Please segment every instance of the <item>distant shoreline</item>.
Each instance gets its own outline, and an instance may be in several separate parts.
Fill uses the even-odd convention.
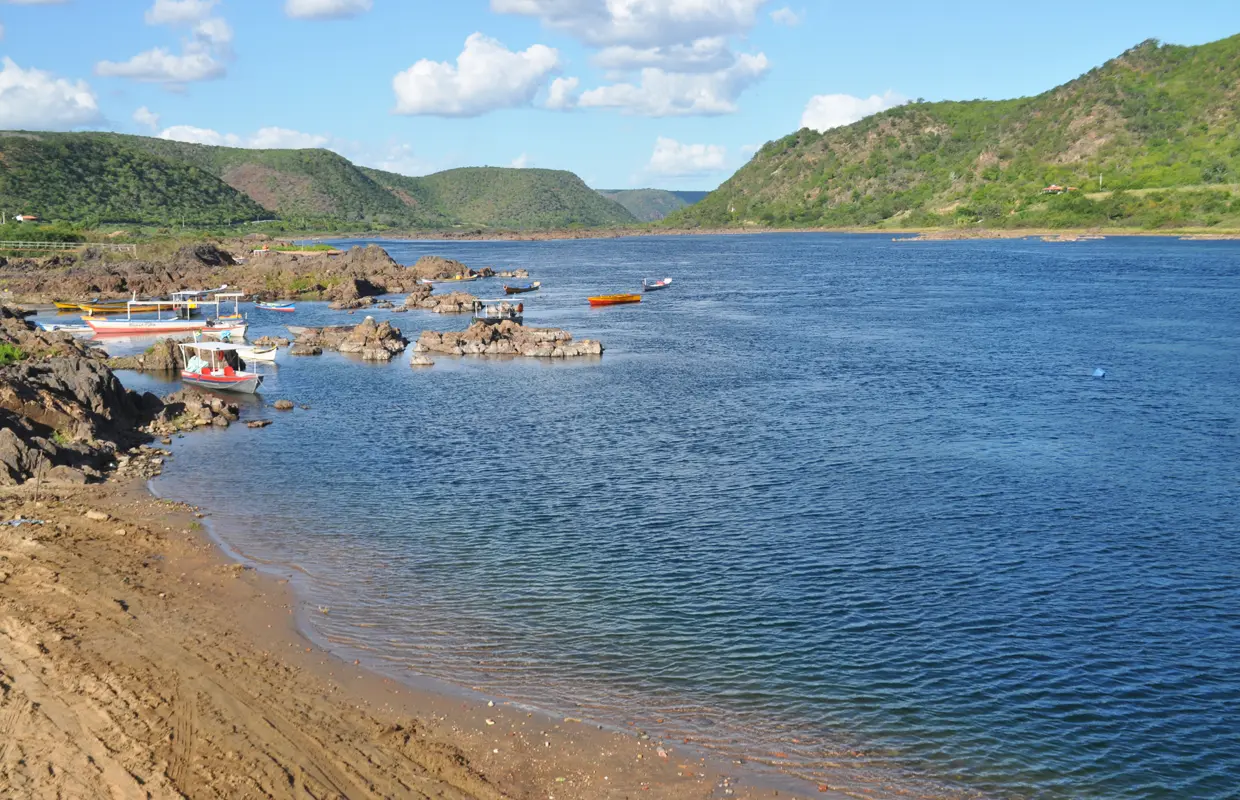
[[[1153,231],[1145,230],[1099,228],[1047,229],[971,229],[937,228],[882,229],[862,228],[754,228],[600,229],[525,231],[422,231],[371,233],[365,232],[323,235],[291,235],[283,238],[295,240],[334,241],[352,239],[384,241],[548,241],[673,236],[699,236],[805,234],[809,233],[887,236],[918,241],[994,240],[1039,238],[1060,241],[1077,241],[1113,237],[1169,237],[1190,240],[1240,240],[1240,231],[1222,231],[1200,228],[1191,228]]]

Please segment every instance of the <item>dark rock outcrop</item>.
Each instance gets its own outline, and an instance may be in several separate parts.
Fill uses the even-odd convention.
[[[438,332],[424,330],[414,347],[415,353],[442,353],[456,355],[500,355],[559,358],[601,355],[604,349],[600,342],[592,340],[575,341],[570,333],[560,329],[527,327],[510,321],[495,323],[475,322],[463,331]]]
[[[178,344],[192,340],[188,336],[179,338],[160,339],[155,342],[144,352],[137,355],[108,358],[107,365],[112,369],[161,372],[176,372],[184,368],[183,354]]]
[[[364,360],[387,361],[406,348],[409,343],[400,330],[388,322],[378,323],[368,315],[358,326],[336,326],[310,329],[299,335],[291,350],[290,354],[318,354],[310,352],[314,349],[360,354]]]

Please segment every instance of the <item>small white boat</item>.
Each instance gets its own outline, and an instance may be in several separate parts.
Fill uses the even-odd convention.
[[[260,362],[275,363],[278,349],[275,345],[261,346],[239,345],[236,349],[241,358],[248,362],[253,361]]]
[[[262,375],[239,369],[237,346],[221,342],[188,342],[179,344],[186,366],[181,372],[182,382],[210,389],[255,394],[263,381]]]
[[[647,292],[659,290],[667,288],[672,284],[673,279],[671,277],[667,277],[661,280],[643,279],[643,291]]]
[[[242,339],[248,326],[243,317],[238,312],[221,318],[219,306],[222,298],[238,299],[240,294],[218,294],[209,301],[198,300],[192,303],[188,297],[202,292],[176,292],[172,301],[148,301],[130,300],[127,305],[129,310],[125,318],[115,317],[102,318],[86,317],[83,321],[97,334],[120,335],[155,334],[186,332],[201,332],[204,337]],[[215,304],[217,317],[206,320],[189,318],[192,305],[202,305]],[[136,308],[154,307],[156,319],[132,319]],[[165,308],[171,308],[172,318],[163,318]]]
[[[42,330],[46,332],[60,332],[69,333],[75,335],[86,334],[88,335],[94,332],[90,326],[85,324],[77,325],[37,322],[36,325]]]

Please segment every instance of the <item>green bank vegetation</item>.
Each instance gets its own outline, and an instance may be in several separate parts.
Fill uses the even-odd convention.
[[[1122,227],[1143,229],[1240,227],[1240,195],[1232,185],[1240,181],[1240,36],[1196,47],[1171,46],[1149,40],[1071,82],[1034,97],[1000,101],[913,102],[821,134],[807,128],[765,145],[746,166],[700,203],[670,215],[670,226],[741,225],[911,228],[973,226],[1008,228]],[[1052,194],[1042,191],[1053,184],[1073,190]]]
[[[132,225],[178,228],[262,230],[269,232],[361,232],[394,229],[450,229],[456,227],[536,229],[625,225],[636,221],[622,206],[599,196],[571,172],[539,169],[465,168],[415,178],[357,166],[339,154],[324,149],[264,150],[209,146],[111,133],[58,133],[0,132],[0,209],[93,227]]]

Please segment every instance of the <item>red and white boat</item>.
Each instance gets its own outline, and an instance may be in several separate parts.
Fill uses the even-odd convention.
[[[221,298],[237,299],[240,295],[217,295],[210,301],[191,301],[190,295],[199,296],[202,292],[177,292],[172,301],[130,300],[127,305],[129,310],[125,317],[84,317],[83,321],[98,335],[132,335],[198,332],[207,337],[225,339],[239,339],[244,337],[248,324],[236,310],[233,315],[221,318],[219,306]],[[209,319],[190,319],[193,308],[214,303],[216,307],[216,317]],[[156,319],[134,319],[135,308],[141,307],[144,311],[153,306],[156,314]],[[166,308],[171,310],[172,318],[162,318]]]
[[[216,390],[255,394],[264,379],[261,375],[237,368],[240,363],[237,345],[213,342],[188,342],[179,344],[186,365],[181,374],[182,382]]]

